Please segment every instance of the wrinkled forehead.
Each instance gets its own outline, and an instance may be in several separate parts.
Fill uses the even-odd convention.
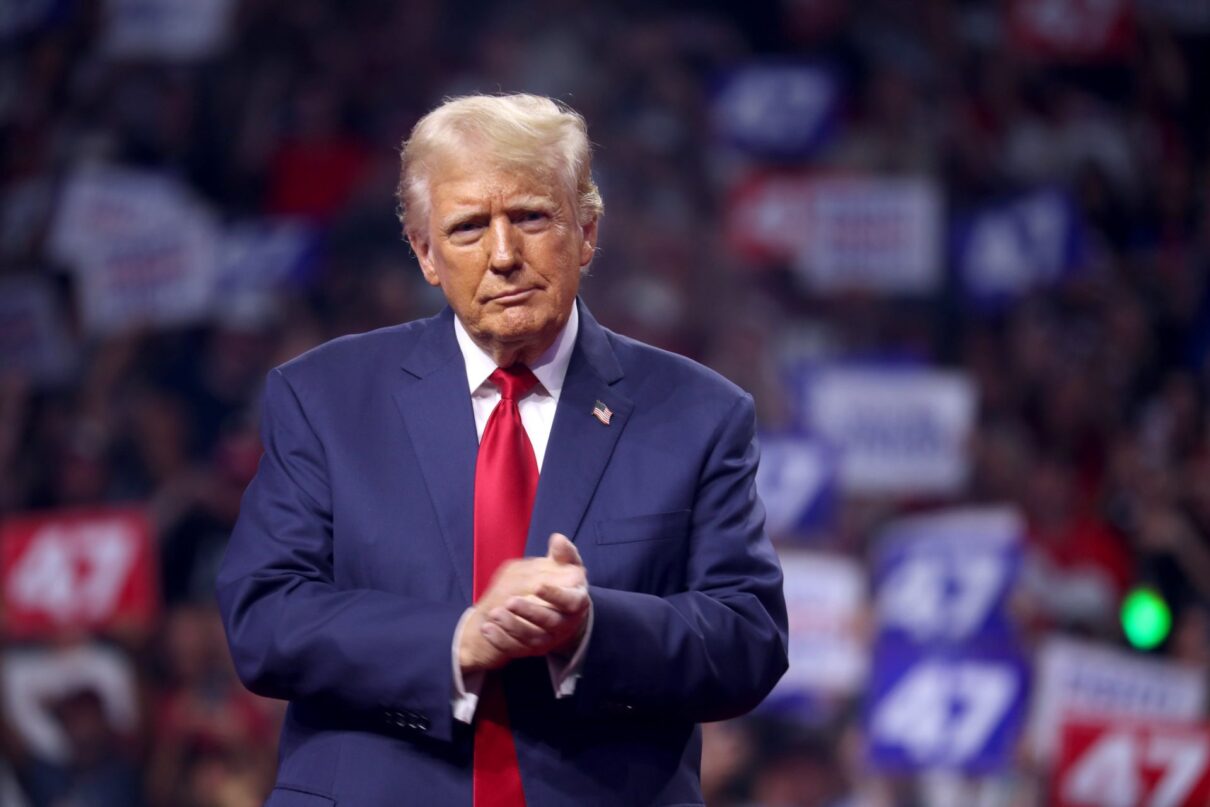
[[[448,154],[428,166],[427,182],[430,211],[435,213],[440,208],[489,204],[496,201],[513,201],[527,199],[544,199],[560,206],[572,203],[570,191],[559,172],[539,162],[523,163],[502,159],[490,154]]]

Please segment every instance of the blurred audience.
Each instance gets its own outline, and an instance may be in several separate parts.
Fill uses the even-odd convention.
[[[902,355],[967,372],[980,391],[971,483],[960,501],[1016,504],[1028,520],[1029,560],[1019,614],[1030,633],[1059,628],[1118,642],[1117,606],[1128,587],[1141,582],[1157,587],[1176,610],[1174,634],[1157,653],[1210,669],[1210,102],[1198,77],[1210,75],[1210,32],[1142,12],[1127,50],[1103,61],[1066,63],[1030,56],[1007,35],[994,0],[681,2],[557,2],[238,0],[215,52],[195,58],[120,57],[107,52],[104,0],[27,3],[0,26],[0,278],[33,273],[51,279],[78,354],[66,380],[44,383],[0,353],[0,515],[120,502],[144,502],[153,523],[164,607],[155,635],[101,637],[130,663],[139,693],[136,723],[117,725],[94,683],[56,692],[34,710],[62,743],[56,756],[31,743],[9,705],[0,716],[8,778],[0,765],[0,800],[17,785],[30,807],[237,807],[262,803],[272,778],[280,705],[247,694],[235,679],[211,600],[213,572],[259,455],[257,398],[266,371],[324,340],[429,314],[438,305],[401,238],[393,197],[398,141],[420,114],[448,93],[527,90],[555,94],[585,114],[599,150],[596,165],[607,208],[601,249],[583,288],[595,315],[609,326],[712,364],[755,393],[764,426],[783,429],[794,407],[778,371],[786,359]],[[955,215],[1040,185],[1062,186],[1074,200],[1089,243],[1080,269],[999,306],[972,306],[948,283],[924,304],[858,294],[829,298],[801,290],[789,265],[758,270],[728,249],[721,224],[731,181],[744,170],[783,168],[932,177]],[[222,222],[289,216],[304,221],[318,242],[304,272],[260,301],[198,323],[97,335],[84,326],[78,278],[50,246],[55,213],[66,176],[93,162],[157,172],[185,183]],[[865,775],[856,709],[842,720],[806,731],[766,717],[704,727],[703,785],[709,804],[760,807],[893,807],[916,804],[977,803],[959,783],[939,780],[920,786]],[[744,162],[712,137],[711,95],[721,73],[751,61],[798,58],[829,65],[843,76],[844,95],[833,137],[808,158]],[[823,544],[864,559],[873,529],[913,503],[849,501]],[[994,785],[978,804],[1027,804],[1040,785],[1023,764],[1019,786]],[[24,643],[4,653],[50,651]]]

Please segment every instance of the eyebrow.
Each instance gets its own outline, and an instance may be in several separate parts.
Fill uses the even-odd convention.
[[[440,220],[439,227],[442,231],[446,231],[460,224],[479,218],[487,216],[487,212],[481,207],[474,207],[468,206],[460,210],[457,210]]]
[[[558,202],[553,197],[530,194],[514,197],[507,200],[506,208],[510,209],[519,208],[532,208],[553,209],[558,207]]]
[[[447,216],[439,221],[439,227],[443,230],[447,230],[459,224],[481,217],[487,216],[488,212],[485,205],[478,201],[469,201],[461,203],[455,202],[455,209]],[[507,199],[505,206],[506,210],[529,209],[538,209],[546,211],[554,211],[560,207],[558,200],[552,197],[535,194],[526,194]]]

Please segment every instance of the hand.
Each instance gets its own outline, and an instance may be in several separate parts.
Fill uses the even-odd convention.
[[[498,668],[515,658],[548,654],[572,645],[583,635],[589,606],[586,573],[576,548],[565,536],[556,533],[551,536],[547,557],[510,561],[500,567],[487,590],[475,604],[463,628],[459,649],[459,661],[464,673]]]
[[[564,535],[554,532],[549,541],[547,559],[559,566],[573,569],[578,573],[575,585],[560,585],[554,582],[545,582],[532,594],[522,597],[510,597],[502,607],[493,608],[488,614],[488,621],[483,627],[486,637],[502,650],[521,655],[571,654],[584,633],[591,604],[587,589],[586,573],[575,545]]]

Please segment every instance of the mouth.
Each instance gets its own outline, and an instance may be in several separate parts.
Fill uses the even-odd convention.
[[[490,297],[488,302],[503,305],[513,305],[525,302],[537,292],[537,288],[528,288],[506,292]]]

